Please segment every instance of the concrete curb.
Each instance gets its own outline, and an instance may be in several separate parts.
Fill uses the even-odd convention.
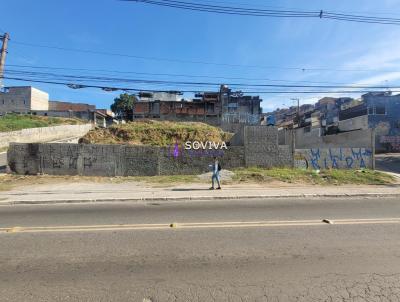
[[[237,199],[274,199],[297,198],[341,198],[348,197],[346,198],[373,197],[395,197],[400,198],[400,193],[356,193],[354,194],[344,193],[338,194],[309,194],[275,195],[254,195],[232,196],[197,196],[175,197],[152,197],[130,198],[109,198],[87,199],[71,199],[45,200],[16,200],[0,202],[0,206],[3,205],[44,205],[48,204],[91,203],[127,202],[154,202],[169,201],[173,202],[186,201],[207,201]]]

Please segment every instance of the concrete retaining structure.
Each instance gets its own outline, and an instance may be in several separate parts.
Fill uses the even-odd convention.
[[[302,168],[318,170],[325,169],[360,169],[365,168],[374,169],[374,157],[372,149],[364,148],[325,148],[323,149],[317,148],[311,149],[296,149],[294,160],[294,166],[298,168]]]
[[[359,130],[348,132],[330,135],[322,136],[313,135],[309,133],[303,133],[303,129],[295,130],[295,145],[296,149],[324,148],[374,148],[375,136],[373,129]]]
[[[29,144],[11,143],[8,153],[8,163],[12,171],[21,174],[77,175],[94,176],[144,176],[188,174],[197,174],[209,171],[208,165],[212,163],[214,155],[219,155],[222,167],[229,169],[245,166],[244,153],[244,147],[232,147],[222,153],[219,149],[215,151],[191,150],[181,150],[177,157],[170,148],[164,148],[148,146],[102,145],[68,144]]]
[[[12,171],[19,174],[81,175],[94,176],[141,176],[199,174],[209,171],[209,166],[213,161],[213,157],[218,157],[224,169],[255,166],[270,168],[275,167],[294,167],[314,169],[345,169],[374,168],[374,149],[366,147],[308,148],[294,150],[293,145],[278,145],[278,131],[275,127],[261,126],[245,126],[232,139],[227,149],[212,149],[188,150],[179,145],[167,147],[116,145],[96,145],[53,143],[47,144],[34,143],[30,144],[22,143],[12,143],[8,151],[8,163]]]
[[[180,146],[163,147],[143,146],[115,145],[56,144],[29,144],[11,143],[8,153],[8,163],[11,170],[19,174],[36,174],[40,173],[55,175],[121,176],[196,174],[207,172],[214,156],[219,158],[223,168],[228,169],[249,166],[271,167],[278,166],[293,166],[293,157],[288,146],[278,146],[278,133],[276,128],[263,126],[247,126],[239,134],[236,141],[244,143],[240,145],[231,145],[226,149],[187,150]]]
[[[7,132],[0,132],[0,148],[8,147],[11,142],[31,143],[38,142],[45,142],[64,139],[72,137],[78,137],[83,136],[92,129],[92,124],[86,124],[82,125],[63,125],[47,127],[33,128],[25,129],[17,131]]]

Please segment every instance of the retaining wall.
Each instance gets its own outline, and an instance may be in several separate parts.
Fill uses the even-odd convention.
[[[143,176],[189,174],[197,174],[208,172],[214,156],[219,156],[223,168],[230,169],[245,166],[244,155],[244,147],[232,147],[227,150],[215,150],[211,151],[195,150],[181,150],[177,157],[170,148],[164,148],[148,146],[102,145],[68,144],[42,144],[36,143],[30,144],[12,143],[8,151],[8,162],[10,169],[18,174],[78,175],[95,176]]]
[[[294,159],[294,166],[298,168],[302,168],[318,170],[323,169],[358,169],[365,168],[374,169],[374,158],[373,149],[365,148],[314,148],[310,149],[296,149]]]
[[[373,148],[350,147],[330,148],[313,148],[297,149],[293,152],[293,145],[278,145],[278,132],[275,127],[259,126],[246,126],[234,136],[234,140],[227,150],[186,150],[181,146],[162,147],[144,146],[114,145],[60,144],[52,143],[48,144],[36,143],[12,143],[8,151],[8,163],[12,171],[21,174],[35,174],[39,173],[57,175],[119,176],[141,176],[191,174],[198,174],[210,171],[209,166],[213,161],[213,157],[218,157],[224,169],[253,166],[266,167],[298,167],[314,169],[326,169],[330,168],[345,169],[374,168],[374,156]]]
[[[295,130],[295,149],[325,148],[370,148],[374,148],[375,140],[374,136],[374,132],[372,129],[360,130],[330,135],[322,136],[318,136],[311,133],[304,133],[303,129]]]
[[[240,132],[237,142],[243,142],[243,145],[230,145],[227,150],[186,150],[180,146],[173,146],[169,148],[165,147],[114,145],[57,144],[42,144],[36,143],[30,144],[12,143],[8,151],[8,163],[12,171],[21,174],[35,174],[39,173],[58,175],[120,176],[197,174],[209,171],[209,166],[213,161],[213,157],[218,157],[224,170],[248,166],[270,167],[279,166],[293,166],[293,157],[289,146],[277,146],[278,134],[276,128],[263,126],[249,126]]]
[[[67,138],[72,137],[84,136],[88,131],[92,129],[92,124],[85,124],[83,125],[64,125],[48,127],[32,128],[9,132],[0,132],[0,148],[8,147],[11,142],[31,143],[38,142],[45,142],[63,139]]]

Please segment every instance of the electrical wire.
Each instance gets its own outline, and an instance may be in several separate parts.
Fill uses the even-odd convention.
[[[126,57],[129,58],[146,60],[159,61],[193,64],[209,65],[229,67],[244,68],[268,69],[277,70],[295,70],[303,72],[310,71],[322,71],[349,72],[372,72],[378,70],[370,69],[337,69],[321,67],[287,67],[273,66],[251,65],[238,64],[224,63],[210,62],[198,60],[185,60],[168,58],[154,57],[141,56],[128,54],[108,52],[93,50],[82,49],[74,48],[70,48],[54,46],[39,44],[28,43],[14,40],[10,40],[10,43],[26,46],[40,48],[55,49],[63,51],[86,53],[103,55],[110,56]]]
[[[269,9],[251,8],[228,6],[205,4],[194,2],[171,0],[119,0],[122,1],[133,2],[166,7],[188,10],[221,14],[236,15],[246,16],[265,17],[296,18],[311,18],[328,19],[351,22],[380,24],[387,25],[400,25],[400,19],[398,18],[380,17],[356,14],[342,13],[320,10],[316,11],[296,10],[285,10]]]
[[[23,65],[9,64],[6,66],[19,68],[38,69],[58,70],[77,71],[95,72],[98,73],[100,72],[108,74],[132,74],[148,76],[155,77],[153,76],[172,77],[199,78],[210,78],[214,79],[235,80],[261,81],[281,82],[290,83],[299,83],[322,84],[329,84],[348,85],[348,84],[341,82],[312,81],[302,80],[273,79],[267,78],[258,78],[238,77],[220,76],[202,75],[186,74],[164,73],[155,73],[141,72],[113,70],[99,69],[77,68],[56,67],[46,66],[37,66]]]
[[[219,87],[222,83],[214,82],[198,82],[188,81],[166,80],[160,80],[137,78],[122,78],[98,76],[86,75],[77,75],[42,72],[38,72],[15,70],[8,70],[4,71],[6,75],[17,76],[25,76],[38,77],[47,79],[88,81],[116,83],[129,83],[152,84],[165,84],[181,86],[214,86]],[[226,85],[239,88],[260,87],[289,88],[313,88],[346,89],[398,89],[400,86],[394,86],[350,85],[327,85],[283,84],[264,84],[242,83],[233,82],[229,83],[223,83]]]
[[[200,93],[205,91],[199,90],[181,90],[173,89],[175,90],[148,89],[127,87],[113,86],[105,86],[89,84],[80,84],[69,82],[54,81],[44,80],[40,80],[27,78],[13,77],[3,76],[4,79],[19,81],[39,83],[59,85],[67,86],[75,89],[88,88],[99,88],[105,90],[115,91],[117,90],[138,92],[142,91],[157,92],[162,92],[179,91],[183,93]],[[241,91],[242,93],[251,94],[312,94],[324,93],[337,94],[348,94],[361,93],[376,92],[376,90],[370,91],[372,90],[317,90],[319,91],[311,90],[285,90],[281,91],[277,90],[261,90],[257,91],[247,90],[245,91]],[[392,90],[392,92],[400,92],[400,90]]]

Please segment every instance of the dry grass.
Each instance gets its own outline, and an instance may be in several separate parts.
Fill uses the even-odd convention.
[[[176,142],[181,143],[188,141],[211,141],[220,142],[229,140],[233,134],[224,132],[219,128],[202,123],[192,122],[175,122],[165,121],[143,120],[120,125],[115,125],[105,129],[96,129],[91,131],[80,140],[81,143],[94,144],[123,144],[140,145],[167,146],[175,144]]]

